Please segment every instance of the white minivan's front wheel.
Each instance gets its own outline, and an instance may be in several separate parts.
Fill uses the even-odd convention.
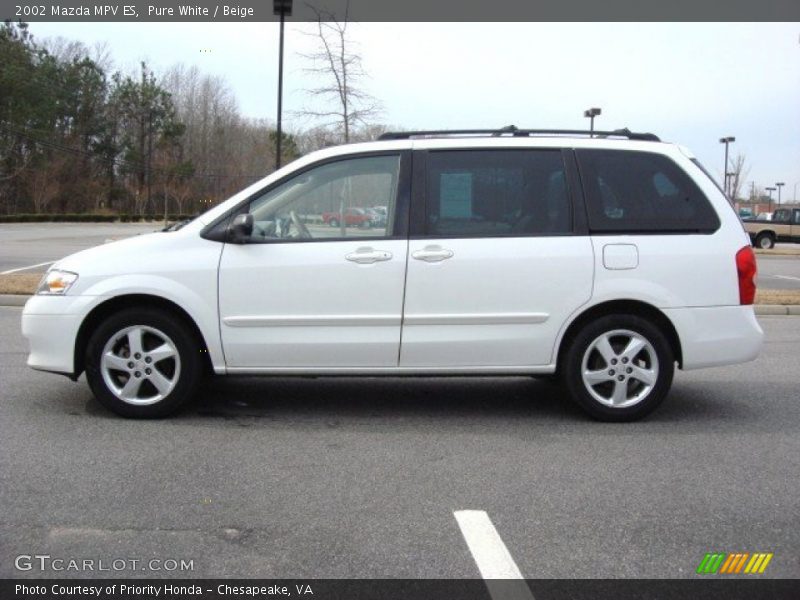
[[[199,344],[182,320],[157,309],[125,309],[110,316],[100,325],[90,339],[87,347],[86,362],[87,380],[97,399],[106,407],[122,416],[144,418],[165,416],[175,411],[188,401],[195,391],[202,369]]]
[[[563,372],[572,398],[592,416],[604,421],[631,421],[647,415],[663,401],[670,387],[674,371],[674,356],[668,340],[659,327],[644,318],[633,315],[606,315],[583,327],[573,339],[564,357],[565,361]]]

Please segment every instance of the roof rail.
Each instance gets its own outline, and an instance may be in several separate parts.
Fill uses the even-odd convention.
[[[654,134],[633,132],[626,128],[608,131],[569,130],[563,129],[520,129],[513,125],[509,125],[498,129],[471,129],[449,130],[433,130],[386,132],[377,139],[385,141],[390,140],[399,140],[415,138],[484,136],[499,137],[561,136],[566,137],[588,136],[602,138],[619,137],[631,140],[661,142],[660,138]]]

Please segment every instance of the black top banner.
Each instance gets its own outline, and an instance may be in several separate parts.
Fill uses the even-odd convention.
[[[412,22],[595,21],[635,22],[639,21],[708,22],[740,21],[755,22],[800,21],[800,1],[796,0],[598,0],[442,0],[242,0],[229,3],[201,0],[182,2],[173,0],[123,1],[68,0],[56,1],[0,0],[0,14],[3,20],[85,22],[266,22],[278,20],[282,4],[286,20],[294,21],[316,21],[321,14],[324,21],[333,18],[342,20],[346,12],[349,21],[370,22]]]

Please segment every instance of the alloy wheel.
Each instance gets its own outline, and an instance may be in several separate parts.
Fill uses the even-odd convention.
[[[659,369],[658,359],[653,345],[639,333],[625,329],[616,329],[598,336],[587,348],[582,359],[581,371],[583,383],[589,394],[596,400],[604,405],[614,408],[623,408],[632,406],[642,401],[651,393],[658,379]]]
[[[171,393],[179,381],[181,368],[181,360],[175,343],[163,332],[151,326],[136,325],[122,329],[110,338],[102,351],[100,368],[103,379],[109,390],[120,400],[133,405],[149,405],[161,401]]]

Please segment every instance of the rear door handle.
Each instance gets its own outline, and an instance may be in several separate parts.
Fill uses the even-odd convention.
[[[411,254],[412,258],[428,262],[440,262],[450,258],[455,254],[451,250],[437,246],[426,246],[425,248],[416,251]]]
[[[370,247],[363,247],[356,250],[356,251],[345,255],[346,260],[360,264],[371,264],[377,262],[390,260],[392,258],[392,254],[388,251],[376,250]]]

